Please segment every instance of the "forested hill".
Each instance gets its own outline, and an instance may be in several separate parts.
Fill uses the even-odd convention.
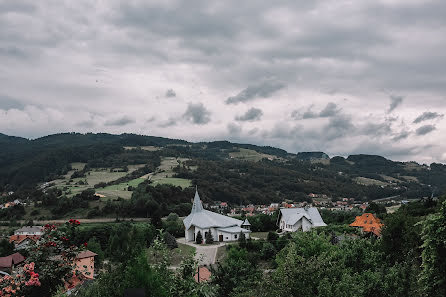
[[[205,200],[218,200],[236,203],[266,203],[285,200],[300,201],[307,199],[309,193],[326,194],[334,198],[351,197],[361,200],[367,200],[397,195],[412,198],[443,194],[446,190],[446,166],[442,164],[420,165],[414,162],[395,162],[380,156],[362,155],[352,155],[347,158],[339,157],[329,158],[324,152],[308,152],[292,154],[278,148],[234,143],[223,141],[193,143],[181,140],[131,134],[112,135],[103,133],[96,134],[62,133],[31,140],[0,134],[0,192],[12,191],[25,188],[35,188],[38,184],[63,178],[72,168],[73,163],[85,163],[84,173],[94,168],[126,168],[130,166],[146,166],[133,174],[161,171],[160,167],[167,158],[177,158],[182,160],[174,169],[174,178],[191,181],[191,184],[199,184]]]

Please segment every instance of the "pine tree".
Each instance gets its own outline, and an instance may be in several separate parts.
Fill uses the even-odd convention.
[[[240,232],[238,242],[239,242],[239,246],[242,248],[245,248],[246,246],[246,238],[244,233],[242,232]]]
[[[205,238],[205,243],[208,244],[212,244],[214,242],[213,237],[210,230],[207,233],[206,231]]]
[[[203,239],[202,235],[200,231],[198,231],[196,238],[196,243],[198,244],[202,244],[203,240]]]

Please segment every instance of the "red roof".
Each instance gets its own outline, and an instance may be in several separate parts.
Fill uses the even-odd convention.
[[[195,273],[194,278],[196,282],[210,281],[211,276],[211,272],[205,267],[199,267],[197,270],[196,275]],[[199,281],[198,280],[198,273],[199,275]]]
[[[23,256],[19,253],[15,253],[6,257],[0,257],[0,268],[10,268],[14,265],[19,264],[25,260],[24,256]]]
[[[379,218],[375,217],[372,213],[365,213],[360,216],[356,217],[354,222],[350,224],[350,226],[355,227],[361,227],[364,232],[369,232],[373,233],[378,236],[380,236],[381,229],[383,226]]]
[[[81,259],[86,258],[97,256],[98,255],[93,252],[88,250],[84,251],[83,251],[79,253],[76,257],[77,259]]]
[[[9,241],[10,243],[13,242],[16,244],[20,243],[26,239],[28,238],[34,241],[36,241],[41,237],[37,235],[12,235],[9,237]]]

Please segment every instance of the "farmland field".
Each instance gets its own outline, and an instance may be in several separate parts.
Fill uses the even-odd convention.
[[[272,159],[276,159],[277,157],[271,155],[265,154],[260,153],[254,150],[241,148],[240,147],[239,152],[233,152],[229,153],[230,157],[232,158],[256,162],[261,160],[264,158]]]
[[[165,178],[153,182],[152,185],[163,184],[168,184],[176,186],[181,186],[179,187],[185,188],[189,187],[192,185],[191,180],[179,178]]]

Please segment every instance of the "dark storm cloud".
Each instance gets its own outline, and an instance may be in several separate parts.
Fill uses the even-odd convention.
[[[396,109],[399,105],[401,105],[404,99],[404,97],[402,96],[391,95],[390,98],[391,102],[388,111],[389,113]]]
[[[417,129],[416,130],[416,134],[421,136],[424,135],[428,134],[437,129],[436,128],[434,125],[425,125],[423,126],[422,126]]]
[[[236,116],[235,119],[235,120],[240,121],[259,121],[261,118],[263,114],[263,112],[261,109],[255,108],[250,108],[246,113],[240,116]]]
[[[259,84],[250,86],[243,90],[235,96],[230,97],[226,99],[226,104],[236,104],[240,102],[245,102],[253,100],[257,98],[268,98],[272,96],[275,92],[285,87],[285,84],[278,81],[271,80],[265,81]]]
[[[339,114],[340,114],[341,110],[335,103],[331,102],[329,102],[319,113],[312,111],[313,106],[310,106],[306,111],[302,113],[298,110],[294,110],[291,115],[293,118],[300,119],[309,119],[322,118],[333,117]]]
[[[0,109],[7,110],[11,109],[15,109],[24,110],[22,109],[26,106],[20,101],[5,95],[0,95]]]
[[[168,89],[166,92],[165,97],[169,97],[168,98],[172,97],[176,97],[176,92],[172,89]]]
[[[201,125],[206,124],[211,120],[210,118],[211,112],[207,109],[205,107],[202,103],[189,103],[186,111],[183,115],[184,118],[192,123]]]
[[[124,126],[128,124],[136,122],[135,121],[135,120],[127,116],[124,116],[119,118],[108,120],[105,123],[106,126]]]
[[[424,121],[429,120],[441,118],[445,117],[444,116],[443,114],[440,114],[436,112],[425,112],[418,117],[412,122],[416,124]]]

